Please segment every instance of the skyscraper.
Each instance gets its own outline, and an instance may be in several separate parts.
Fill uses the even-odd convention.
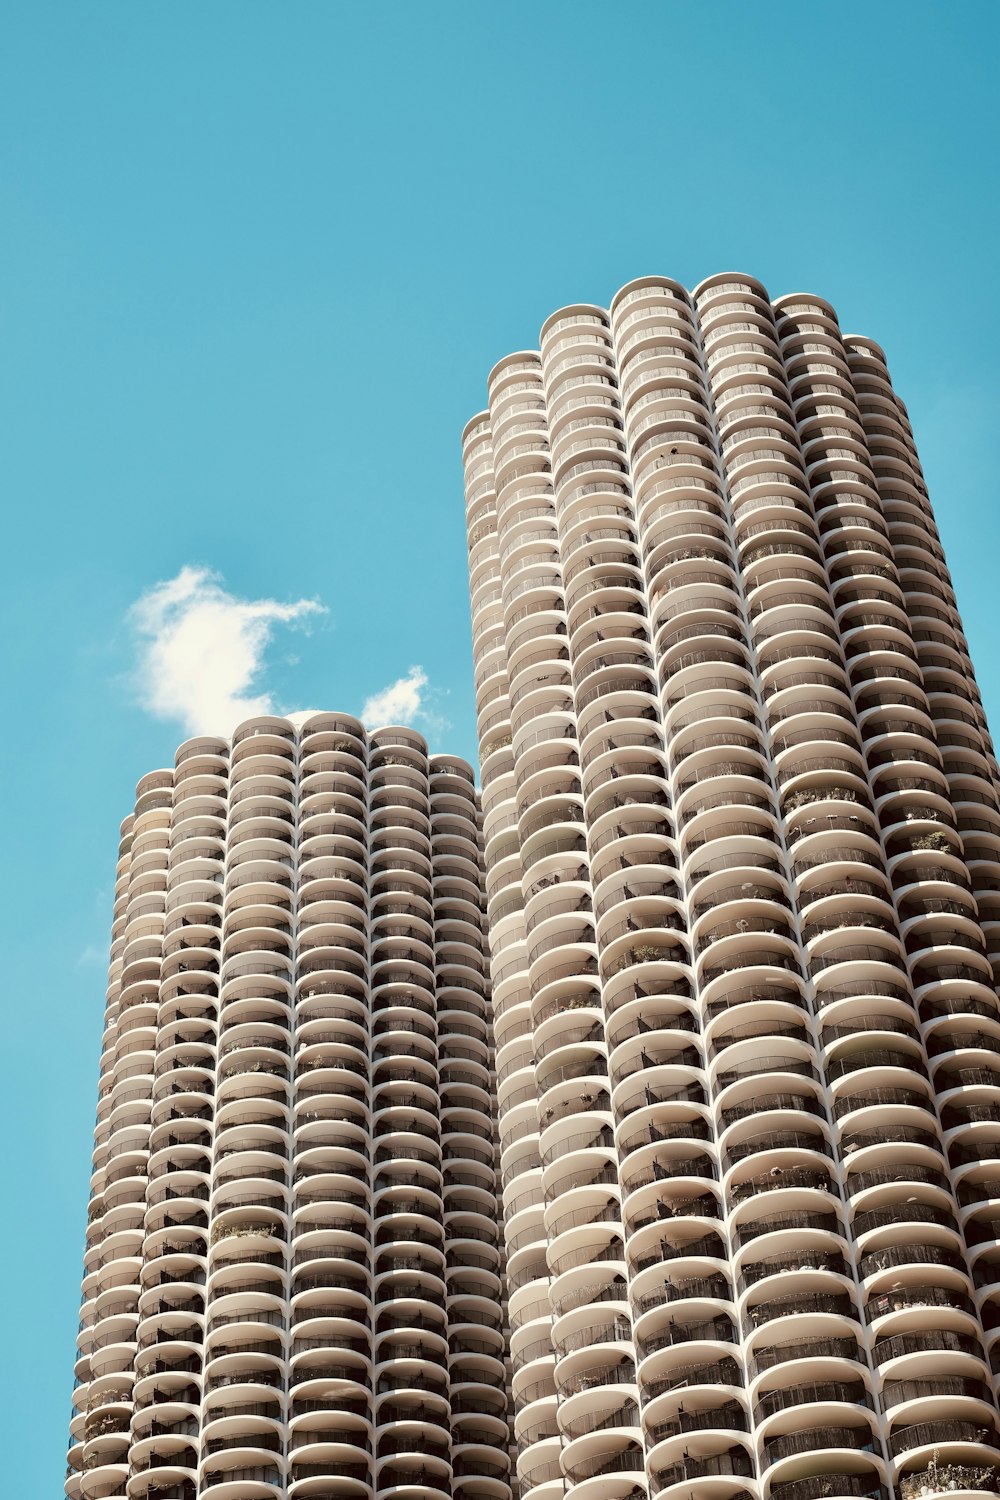
[[[905,411],[876,344],[842,334],[829,304],[726,274],[688,291],[664,277],[630,283],[610,307],[563,308],[543,327],[540,350],[502,360],[464,437],[482,805],[469,767],[399,727],[370,734],[346,714],[248,721],[228,739],[194,739],[144,781],[123,829],[89,1214],[68,1500],[507,1500],[508,1403],[512,1397],[520,1500],[895,1500],[1000,1494],[1000,778]]]
[[[489,407],[465,429],[466,490],[518,1469],[522,1498],[768,1500],[1000,1493],[997,1395],[1000,1355],[1000,821],[996,762],[909,425],[877,344],[841,333],[833,307],[811,294],[771,300],[757,281],[729,273],[689,291],[663,276],[631,282],[604,308],[570,305],[545,322],[538,350],[504,358],[489,375]]]
[[[254,718],[225,739],[194,738],[178,750],[175,768],[145,776],[122,830],[87,1240],[67,1492],[71,1500],[352,1500],[375,1496],[406,1500],[505,1500],[509,1495],[501,1301],[478,802],[471,769],[457,758],[429,755],[420,736],[407,728],[367,734],[350,716],[318,713],[297,730],[287,719]]]

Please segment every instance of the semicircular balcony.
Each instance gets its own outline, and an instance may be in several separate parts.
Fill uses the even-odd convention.
[[[262,1184],[262,1189],[251,1191],[245,1205],[232,1204],[214,1218],[209,1243],[213,1268],[225,1261],[244,1259],[248,1255],[275,1255],[281,1253],[289,1235],[289,1221],[284,1207],[273,1206],[277,1203],[285,1204],[285,1196],[280,1191],[274,1195],[274,1204],[257,1201],[267,1193]]]
[[[377,1494],[387,1500],[445,1500],[451,1493],[452,1478],[450,1465],[443,1454],[428,1452],[423,1454],[402,1451],[397,1454],[383,1458],[377,1467]]]
[[[636,981],[631,990],[613,984],[613,1019],[606,1028],[616,1083],[639,1066],[642,1043],[636,1039],[668,1032],[683,1039],[677,1045],[684,1046],[683,1036],[693,1037],[698,1027],[687,981],[681,981],[678,993],[657,994]],[[647,901],[647,917],[661,921],[660,931],[681,930],[673,925],[679,920],[674,905],[650,914]],[[624,886],[632,898],[642,897],[642,888],[649,885],[648,895],[654,897],[661,884],[654,881]],[[625,917],[626,930],[635,932],[650,931],[639,925],[644,920],[642,912],[632,919],[633,926]],[[616,900],[615,906],[616,916],[625,908]],[[620,922],[608,930],[620,935]]]
[[[564,1490],[564,1481],[559,1460],[560,1445],[555,1416],[555,1394],[550,1398],[544,1398],[519,1410],[515,1429],[518,1452],[515,1473],[522,1496],[531,1496],[531,1500],[560,1500]]]
[[[693,546],[708,540],[724,543],[726,557],[731,557],[721,501],[711,491],[696,484],[685,488],[683,480],[673,490],[654,481],[642,484],[636,498],[636,513],[644,549],[650,555],[656,548],[667,545],[683,545],[682,539],[690,538]],[[643,410],[635,423],[636,427],[654,430],[665,422],[687,424],[686,437],[677,442],[704,437],[708,415],[704,405],[682,394],[653,389],[642,396],[633,411]],[[700,471],[693,477],[700,479],[704,477]]]
[[[763,1037],[787,1038],[796,1042],[808,1042],[811,1038],[808,1028],[804,997],[794,982],[788,984],[766,981],[758,985],[751,982],[721,993],[704,1008],[705,1042],[709,1062],[713,1064],[741,1044]],[[758,905],[747,920],[768,921],[767,913]]]
[[[129,1409],[115,1410],[109,1406],[87,1418],[86,1425],[78,1422],[68,1456],[66,1495],[87,1493],[110,1496],[123,1493],[129,1469]]]
[[[727,1372],[743,1384],[734,1360],[727,1358],[717,1364],[697,1367],[691,1371],[693,1381],[690,1387],[684,1377],[674,1386],[648,1400],[643,1410],[643,1427],[651,1468],[657,1471],[671,1473],[676,1462],[690,1455],[690,1438],[697,1442],[708,1432],[725,1451],[737,1448],[750,1428],[743,1389],[728,1383]]]
[[[913,1160],[917,1152],[900,1152],[891,1164],[871,1168],[868,1172],[855,1174],[848,1187],[855,1189],[851,1199],[852,1233],[866,1253],[878,1245],[905,1243],[907,1233],[914,1239],[914,1225],[924,1225],[930,1231],[944,1230],[944,1235],[929,1231],[927,1238],[932,1243],[948,1243],[958,1230],[958,1220],[948,1177],[941,1167],[927,1164],[927,1160]]]
[[[287,1320],[283,1304],[283,1289],[280,1280],[253,1279],[248,1275],[245,1280],[219,1284],[206,1316],[206,1369],[215,1376],[214,1361],[232,1354],[266,1352],[273,1358],[281,1358],[286,1346]],[[248,1262],[247,1271],[255,1270],[258,1263]]]
[[[246,1408],[280,1423],[285,1409],[284,1386],[284,1359],[282,1345],[276,1341],[263,1350],[250,1347],[215,1356],[203,1383],[203,1419],[206,1425],[219,1416],[225,1416],[232,1408],[240,1415]]]
[[[297,1398],[288,1433],[288,1494],[296,1500],[363,1500],[372,1494],[373,1428],[367,1415],[367,1400],[339,1393],[337,1398],[314,1396]]]
[[[463,1442],[465,1434],[460,1430],[453,1435],[452,1464],[452,1492],[457,1500],[508,1500],[511,1494],[509,1462],[506,1449],[506,1441],[493,1440],[490,1431],[485,1428],[480,1432],[469,1431],[469,1442]]]
[[[366,741],[364,728],[360,720],[348,715],[323,712],[309,717],[300,728],[300,755],[303,761],[314,753],[336,751],[364,759]]]
[[[354,819],[364,820],[366,779],[363,764],[351,756],[339,753],[326,756],[317,754],[307,770],[304,760],[300,786],[300,831],[306,836],[323,832],[326,826],[322,820],[336,817],[339,812],[344,812]],[[313,826],[313,818],[321,820],[317,825]]]
[[[598,1399],[609,1401],[614,1406],[635,1394],[635,1363],[628,1318],[615,1319],[613,1313],[601,1323],[599,1332],[606,1336],[591,1347],[584,1342],[571,1349],[566,1349],[559,1358],[556,1386],[561,1396],[560,1423],[564,1430],[592,1410]],[[587,1309],[580,1309],[587,1317]]]
[[[251,1001],[234,1002],[225,1010],[218,1051],[218,1074],[220,1083],[240,1077],[257,1064],[270,1064],[277,1070],[269,1076],[288,1079],[290,1044],[288,1038],[288,1016],[285,1008],[262,996]],[[226,1091],[229,1097],[235,1097],[242,1091],[235,1087]]]
[[[176,1384],[172,1389],[156,1391],[145,1398],[142,1406],[137,1405],[132,1417],[132,1443],[140,1443],[163,1434],[171,1437],[196,1437],[198,1432],[192,1430],[191,1423],[197,1430],[201,1397],[200,1385],[187,1376],[187,1385]]]
[[[927,1378],[947,1374],[981,1380],[987,1377],[987,1362],[981,1336],[973,1320],[963,1314],[961,1308],[950,1308],[925,1296],[926,1307],[894,1307],[879,1320],[880,1328],[873,1332],[871,1357],[882,1384],[913,1378]],[[904,1330],[892,1332],[894,1325]]]
[[[296,1009],[296,1059],[307,1049],[317,1049],[321,1046],[332,1048],[334,1055],[354,1064],[361,1075],[365,1075],[366,1032],[367,1010],[364,1000],[352,995],[346,995],[339,997],[329,997],[324,1005],[322,996],[312,1003],[302,999]]]
[[[662,1445],[663,1453],[649,1459],[651,1477],[650,1492],[663,1500],[685,1500],[696,1484],[699,1500],[751,1500],[753,1492],[747,1485],[747,1480],[753,1481],[754,1463],[747,1446],[740,1440],[733,1441],[725,1431],[718,1434],[700,1432],[683,1440],[669,1440]]]
[[[268,1432],[215,1438],[218,1447],[209,1452],[206,1444],[203,1451],[199,1479],[198,1495],[209,1500],[277,1500],[283,1491],[285,1482],[285,1462],[282,1456],[280,1439]]]
[[[619,649],[617,655],[606,647],[603,656],[594,658],[594,672],[577,688],[576,699],[579,739],[583,756],[591,751],[590,736],[612,720],[634,722],[637,730],[646,722],[657,722],[658,716],[655,700],[657,689],[646,647],[642,645],[640,650]]]
[[[346,888],[346,882],[340,877],[332,875],[326,879],[318,878],[311,881],[307,899],[300,898],[298,914],[300,951],[304,940],[306,948],[326,945],[334,946],[339,938],[354,939],[359,933],[363,938],[367,932],[367,907],[364,899]],[[421,936],[420,928],[415,928],[415,936]]]
[[[154,1500],[165,1490],[176,1487],[183,1491],[184,1486],[193,1484],[197,1475],[199,1439],[197,1418],[185,1416],[173,1422],[165,1422],[156,1435],[144,1439],[135,1433],[129,1451],[129,1476],[127,1492],[130,1500]]]
[[[729,765],[740,768],[733,772],[759,779],[765,777],[764,747],[759,724],[753,677],[746,654],[734,660],[728,649],[721,659],[708,662],[691,661],[678,667],[663,690],[662,699],[671,768],[677,778],[675,787],[678,798],[699,780],[712,778],[718,769],[723,776],[730,774]]]
[[[566,1477],[581,1500],[621,1500],[630,1495],[646,1495],[646,1479],[642,1439],[637,1410],[630,1425],[618,1429],[608,1428],[586,1434],[564,1444],[560,1460]]]
[[[666,621],[687,613],[688,609],[721,601],[725,613],[732,613],[728,605],[738,602],[735,559],[725,533],[699,518],[682,520],[680,524],[668,513],[651,526],[648,518],[655,510],[647,513],[644,527],[643,550],[651,619],[654,630]]]
[[[410,959],[407,950],[403,950],[397,956],[384,959],[373,966],[370,985],[372,1015],[376,1016],[383,1011],[401,1005],[409,1005],[412,1012],[418,1010],[429,1017],[434,1015],[433,984],[430,966],[416,958]],[[363,978],[367,967],[362,959],[347,962],[342,954],[334,966],[341,972],[345,970]],[[319,960],[316,969],[329,969],[331,965]]]
[[[870,1420],[842,1407],[833,1409],[832,1419],[786,1413],[763,1444],[760,1458],[762,1491],[773,1500],[815,1500],[820,1495],[842,1500],[857,1496],[886,1500],[885,1470],[880,1443]]]
[[[723,1298],[697,1296],[649,1310],[636,1324],[636,1350],[639,1362],[639,1384],[644,1389],[656,1388],[677,1371],[692,1366],[711,1365],[736,1356],[739,1334],[731,1304]]]
[[[682,399],[701,404],[705,401],[704,382],[696,352],[696,342],[686,309],[650,310],[650,315],[630,326],[627,333],[619,336],[619,355],[623,397],[627,406],[635,409],[645,398]],[[654,459],[641,474],[637,490],[649,499],[673,488],[691,489],[695,481],[687,477],[674,478],[670,465],[659,465]],[[722,489],[717,480],[705,477],[701,484],[703,491],[718,495]]]
[[[164,936],[166,950],[171,953],[189,947],[216,948],[221,925],[221,897],[217,887],[205,882],[195,884],[181,892],[172,895],[165,917]]]
[[[279,716],[259,715],[241,722],[234,730],[231,739],[233,762],[261,753],[277,754],[287,758],[294,758],[295,729],[287,719]]]
[[[307,1038],[297,1049],[295,1071],[295,1105],[296,1125],[300,1126],[311,1120],[329,1118],[334,1112],[342,1123],[368,1128],[374,1103],[367,1078],[367,1064],[358,1066],[357,1050],[353,1045],[317,1040],[311,1043]]]
[[[948,1490],[960,1489],[961,1494],[976,1498],[995,1495],[1000,1481],[1000,1467],[996,1466],[996,1453],[990,1452],[990,1462],[984,1464],[978,1461],[967,1462],[968,1455],[963,1451],[956,1450],[956,1456],[943,1462],[934,1456],[922,1469],[916,1465],[921,1461],[918,1457],[911,1467],[901,1462],[898,1473],[899,1482],[898,1493],[906,1500],[915,1500],[918,1496],[943,1494],[942,1486]]]

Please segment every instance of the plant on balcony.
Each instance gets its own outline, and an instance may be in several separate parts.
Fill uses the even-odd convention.
[[[913,839],[910,846],[912,850],[947,852],[951,850],[951,843],[947,834],[942,831],[936,831],[928,834],[919,836]]]
[[[113,1413],[87,1423],[85,1436],[87,1441],[109,1433],[122,1433],[123,1436],[127,1436],[129,1418],[127,1414]]]
[[[653,944],[643,944],[626,951],[619,964],[619,970],[624,969],[632,964],[659,960],[663,955],[662,950]]]
[[[824,800],[839,800],[851,802],[857,802],[856,792],[848,788],[835,786],[830,788],[810,790],[801,790],[791,794],[785,799],[784,806],[786,814],[806,805],[812,804]]]
[[[594,992],[583,995],[578,995],[570,997],[561,1003],[560,1009],[566,1011],[581,1008],[592,1008],[599,1007],[600,1001]]]
[[[989,1493],[1000,1493],[1000,1470],[990,1466],[971,1466],[939,1462],[936,1453],[925,1470],[907,1475],[902,1479],[900,1487],[901,1500],[913,1500],[951,1490],[979,1490]]]
[[[244,1225],[222,1226],[215,1226],[212,1231],[210,1241],[214,1245],[229,1238],[271,1234],[273,1226],[267,1223],[255,1223]]]

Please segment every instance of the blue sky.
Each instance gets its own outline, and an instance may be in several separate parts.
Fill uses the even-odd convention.
[[[497,357],[535,342],[543,318],[565,302],[606,301],[625,280],[656,270],[691,284],[720,269],[746,269],[778,293],[813,289],[837,305],[845,328],[878,338],[909,406],[992,723],[1000,725],[996,565],[1000,536],[993,434],[999,405],[995,66],[1000,10],[994,3],[702,4],[382,4],[6,0],[0,7],[0,471],[6,506],[3,591],[7,730],[3,736],[8,1022],[4,1103],[9,1112],[5,1308],[9,1494],[51,1500],[61,1489],[117,832],[139,774],[169,761],[189,722],[212,708],[187,665],[198,624],[218,625],[214,696],[268,698],[283,709],[361,706],[402,679],[397,699],[437,743],[473,756],[474,731],[459,439]]]

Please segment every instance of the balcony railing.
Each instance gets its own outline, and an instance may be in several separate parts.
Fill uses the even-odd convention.
[[[869,1322],[890,1312],[912,1308],[947,1307],[961,1310],[975,1316],[975,1305],[970,1297],[961,1290],[936,1286],[907,1286],[871,1297],[866,1304],[865,1313]]]
[[[826,1358],[840,1358],[858,1361],[861,1357],[857,1341],[851,1337],[828,1339],[819,1338],[762,1348],[749,1360],[753,1374],[757,1375],[781,1363],[803,1359]]]
[[[813,1293],[804,1295],[791,1295],[770,1301],[762,1302],[749,1309],[743,1321],[743,1331],[745,1335],[773,1320],[789,1316],[816,1313],[834,1314],[856,1322],[860,1321],[859,1314],[851,1296],[846,1293],[838,1294]]]
[[[675,1436],[708,1430],[749,1431],[748,1417],[742,1404],[736,1401],[730,1401],[719,1406],[703,1411],[688,1412],[680,1408],[674,1416],[647,1428],[647,1440],[652,1443],[658,1443]]]
[[[643,1380],[642,1399],[646,1403],[667,1392],[686,1390],[697,1386],[716,1385],[742,1388],[744,1384],[743,1373],[735,1358],[725,1357],[720,1360],[699,1363],[673,1369],[668,1375],[654,1380]]]
[[[687,1342],[712,1341],[731,1343],[738,1342],[735,1326],[727,1316],[690,1324],[675,1324],[672,1319],[669,1326],[651,1337],[637,1341],[637,1347],[640,1357],[644,1358],[663,1349]]]
[[[938,1448],[952,1443],[965,1442],[982,1444],[1000,1451],[1000,1440],[995,1429],[979,1422],[953,1419],[941,1419],[899,1427],[891,1434],[890,1445],[892,1456],[896,1457],[916,1447],[931,1446]]]
[[[835,1381],[793,1385],[764,1393],[754,1405],[754,1420],[758,1423],[777,1412],[805,1404],[840,1402],[856,1407],[875,1408],[863,1380],[853,1381]]]
[[[659,1489],[664,1489],[676,1484],[727,1475],[751,1478],[754,1474],[753,1463],[745,1448],[735,1446],[720,1454],[699,1458],[687,1456],[665,1469],[654,1473],[654,1479]]]
[[[981,1342],[973,1336],[948,1330],[926,1330],[902,1334],[876,1341],[872,1356],[874,1364],[878,1366],[898,1357],[914,1353],[946,1351],[968,1353],[984,1361],[985,1355]]]
[[[870,1427],[821,1427],[794,1432],[766,1441],[764,1445],[764,1462],[769,1465],[791,1456],[831,1448],[846,1448],[862,1452],[881,1453]]]
[[[790,1211],[772,1215],[757,1222],[742,1224],[737,1227],[734,1234],[735,1242],[740,1247],[763,1235],[783,1230],[806,1229],[816,1229],[842,1235],[843,1229],[836,1213],[816,1213],[804,1211]]]
[[[840,1472],[812,1476],[775,1485],[771,1490],[771,1500],[828,1500],[829,1496],[840,1500],[844,1497],[856,1497],[860,1500],[888,1500],[888,1492],[872,1473],[859,1474],[855,1472],[845,1473]]]
[[[807,1247],[796,1253],[785,1252],[746,1264],[737,1281],[737,1290],[741,1293],[762,1279],[768,1276],[800,1271],[829,1270],[846,1276],[850,1274],[843,1254],[838,1251]]]

